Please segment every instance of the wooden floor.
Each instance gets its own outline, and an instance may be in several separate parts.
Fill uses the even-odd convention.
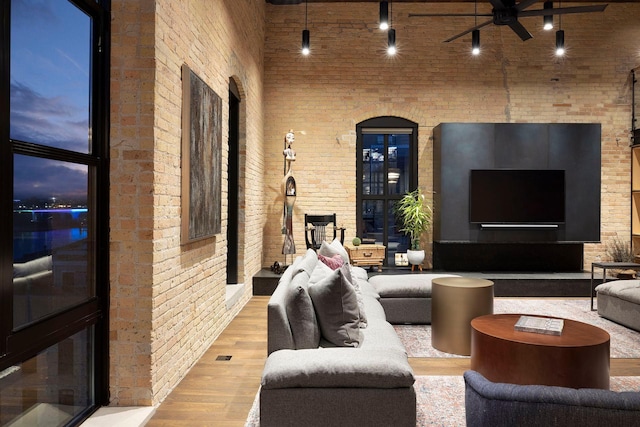
[[[267,315],[266,307],[269,296],[254,296],[207,352],[159,407],[146,427],[181,426],[243,426],[258,390],[262,369],[266,359]],[[461,375],[469,366],[469,358],[409,358],[416,375]],[[611,376],[640,376],[640,359],[611,359]],[[226,356],[231,356],[231,360],[218,360]]]

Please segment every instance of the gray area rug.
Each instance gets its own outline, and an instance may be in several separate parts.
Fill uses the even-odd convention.
[[[590,311],[590,301],[586,299],[519,299],[495,298],[494,303],[494,313],[499,314],[507,313],[530,314],[565,318],[591,324],[607,331],[611,335],[610,350],[612,358],[640,358],[640,333],[603,318],[598,315],[596,311]],[[395,329],[408,352],[409,357],[466,357],[449,354],[435,349],[431,346],[431,325],[396,325]]]
[[[464,389],[464,381],[462,376],[417,376],[414,386],[416,392],[417,406],[417,427],[435,426],[450,427],[465,426]],[[610,388],[615,391],[640,391],[640,377],[611,377]],[[246,421],[245,427],[259,427],[259,396],[257,394]],[[290,416],[295,417],[294,412]]]

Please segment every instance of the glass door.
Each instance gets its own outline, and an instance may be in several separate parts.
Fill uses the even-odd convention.
[[[357,234],[364,242],[380,244],[386,247],[385,266],[396,266],[395,257],[396,253],[405,253],[409,246],[409,238],[399,231],[393,212],[394,203],[407,192],[415,188],[417,181],[417,124],[398,118],[379,118],[369,120],[358,125],[358,138],[357,171],[358,175],[357,196],[358,209],[357,216]]]

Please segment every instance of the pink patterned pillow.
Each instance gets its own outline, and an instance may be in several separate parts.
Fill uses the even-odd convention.
[[[340,268],[344,263],[344,261],[340,255],[335,255],[331,257],[330,258],[319,253],[318,258],[320,260],[329,267],[333,270],[336,270]]]

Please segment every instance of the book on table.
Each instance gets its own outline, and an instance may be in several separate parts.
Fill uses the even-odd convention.
[[[513,327],[518,331],[538,333],[552,335],[561,335],[564,324],[564,319],[541,317],[522,315]]]

